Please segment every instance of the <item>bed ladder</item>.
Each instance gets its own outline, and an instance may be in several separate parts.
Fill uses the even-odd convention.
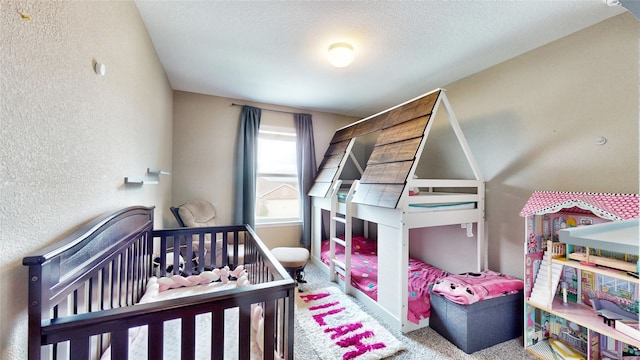
[[[356,180],[351,186],[345,200],[345,209],[344,214],[339,213],[340,200],[338,195],[342,181],[338,179],[334,185],[331,195],[330,224],[330,262],[329,266],[330,274],[330,281],[338,282],[338,275],[342,275],[344,282],[344,292],[349,295],[351,291],[351,263],[352,241],[352,223],[351,218],[353,197],[357,189],[359,182]],[[344,247],[344,262],[336,259],[336,243]],[[344,239],[337,237],[337,226],[338,222],[344,224]]]

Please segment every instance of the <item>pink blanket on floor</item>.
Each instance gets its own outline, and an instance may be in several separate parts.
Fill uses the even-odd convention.
[[[457,275],[453,274],[443,278],[436,282],[433,288],[433,292],[442,295],[451,301],[460,304],[468,305],[479,301],[516,293],[523,288],[524,284],[522,280],[489,270],[478,273],[474,272],[465,273]]]
[[[430,317],[429,285],[449,274],[442,270],[415,259],[409,257],[408,272],[408,319],[417,324],[421,319]],[[352,285],[374,300],[377,300],[377,280],[378,276],[377,245],[375,241],[362,237],[352,237],[351,273]],[[330,245],[329,241],[323,241],[321,247],[321,260],[329,266],[330,258],[329,249]],[[344,247],[336,244],[336,258],[344,262]]]

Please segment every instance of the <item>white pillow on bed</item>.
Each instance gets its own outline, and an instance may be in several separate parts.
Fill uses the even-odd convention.
[[[222,282],[214,282],[202,285],[172,288],[161,292],[159,278],[151,277],[147,285],[147,290],[138,303],[143,304],[231,289],[239,286],[236,281]],[[224,346],[225,360],[237,358],[239,343],[237,331],[239,313],[237,308],[225,309],[225,321],[224,327],[225,335]],[[210,360],[210,352],[209,339],[211,339],[211,313],[196,315],[196,359]],[[164,359],[180,359],[180,320],[176,319],[164,322]],[[251,359],[262,359],[263,337],[263,314],[261,306],[253,304],[252,310]],[[144,326],[129,329],[129,359],[147,359],[147,336],[148,328]],[[104,360],[111,359],[109,347],[100,359]],[[175,334],[178,336],[167,336],[167,334]]]

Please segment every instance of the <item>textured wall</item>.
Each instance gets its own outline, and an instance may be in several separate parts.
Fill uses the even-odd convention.
[[[640,24],[630,13],[625,13],[477,74],[445,86],[451,104],[486,181],[486,234],[488,246],[488,267],[518,277],[523,277],[523,220],[518,214],[531,192],[538,190],[638,193],[638,47],[640,36]],[[223,150],[234,145],[240,108],[228,106],[234,100],[181,92],[174,92],[174,202],[179,203],[198,197],[210,199],[222,209],[232,206],[233,186],[232,170],[233,154]],[[447,228],[414,231],[415,237],[429,239],[423,243],[412,242],[412,254],[447,269],[465,271],[465,264],[475,260],[476,243],[468,240],[458,225]],[[435,146],[441,146],[423,157],[436,178],[456,175],[466,177],[472,174],[463,162],[453,140],[446,139]],[[316,147],[320,160],[335,130],[341,126],[339,117],[314,113]],[[261,233],[267,242],[295,236],[270,227]],[[595,146],[594,140],[602,135],[609,140],[604,146]],[[464,255],[439,257],[453,248]],[[431,135],[439,141],[443,135],[436,127]],[[259,107],[278,108],[270,105],[252,104]]]
[[[638,193],[639,67],[640,22],[628,12],[620,15],[474,75],[446,86],[448,97],[486,181],[486,213],[488,248],[488,264],[491,269],[523,278],[524,220],[518,214],[534,190],[629,193]],[[441,254],[451,248],[452,240],[444,236],[445,242],[435,239],[426,246],[432,254]],[[455,248],[464,253],[475,251],[475,245],[463,237],[455,241]],[[599,147],[594,140],[603,135],[608,141]],[[459,163],[453,158],[438,165],[444,167]],[[446,147],[442,153],[450,153]]]
[[[245,104],[267,109],[297,112],[312,113],[317,163],[319,165],[336,129],[356,120],[356,118],[320,112],[311,112],[304,110],[227,98],[175,91],[174,96],[174,153],[173,200],[176,205],[195,199],[206,199],[216,204],[218,221],[221,225],[232,223],[234,205],[233,201],[235,181],[234,176],[235,149],[241,106],[231,106],[231,103]],[[271,227],[256,228],[258,235],[271,247],[282,245],[297,245],[300,237],[300,227],[296,225],[277,228]],[[278,125],[277,121],[291,120],[293,126],[293,115],[264,111],[261,124]]]
[[[81,224],[103,213],[134,204],[155,205],[157,226],[169,216],[171,177],[163,176],[160,184],[141,187],[123,187],[123,177],[144,177],[147,166],[171,171],[172,157],[172,91],[135,6],[132,2],[50,2],[2,1],[0,24],[0,254],[0,359],[26,359],[26,340],[27,270],[21,265],[22,257],[58,240]],[[100,78],[92,71],[95,60],[106,64],[106,76]]]

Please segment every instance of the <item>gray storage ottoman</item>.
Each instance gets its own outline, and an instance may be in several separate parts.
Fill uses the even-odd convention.
[[[481,301],[468,305],[462,305],[450,301],[443,296],[432,292],[432,285],[430,291],[431,304],[429,326],[445,338],[468,354],[475,352],[494,345],[521,336],[523,329],[523,294],[522,290],[515,294]]]

